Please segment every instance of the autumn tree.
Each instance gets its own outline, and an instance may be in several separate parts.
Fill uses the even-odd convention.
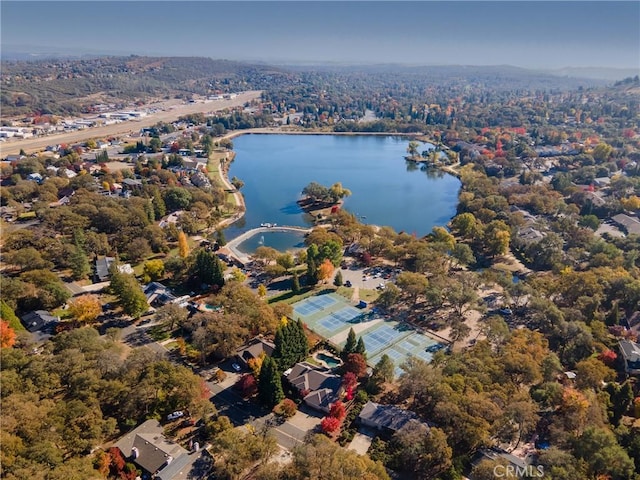
[[[10,348],[14,346],[16,342],[16,333],[7,321],[0,319],[0,348]]]
[[[365,358],[360,354],[356,353],[348,354],[347,358],[344,363],[343,367],[346,372],[351,372],[355,374],[358,378],[362,378],[366,376],[367,370],[367,366]]]
[[[82,324],[93,323],[100,314],[102,310],[100,301],[98,297],[91,294],[86,294],[78,297],[70,301],[68,310],[77,321]]]
[[[163,261],[159,259],[145,261],[143,272],[145,278],[148,278],[148,281],[156,281],[160,279],[164,276],[165,268]]]
[[[178,246],[179,256],[182,258],[187,258],[189,255],[190,250],[189,248],[188,241],[186,235],[184,231],[180,231],[178,235]]]

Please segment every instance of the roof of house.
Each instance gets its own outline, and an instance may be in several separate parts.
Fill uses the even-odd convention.
[[[170,303],[176,300],[176,298],[168,287],[158,282],[151,282],[145,286],[143,290],[149,304],[156,302],[162,304]]]
[[[316,390],[309,393],[302,400],[308,405],[316,409],[324,411],[328,411],[331,405],[339,399],[336,389],[335,391],[330,388],[321,388],[323,389]]]
[[[292,367],[289,372],[285,372],[287,380],[299,391],[313,391],[325,388],[328,388],[335,392],[339,390],[341,383],[340,377],[332,373],[327,369],[316,366],[306,362],[299,362]]]
[[[632,362],[640,362],[640,344],[627,340],[620,340],[619,344],[623,355],[627,361]]]
[[[163,468],[169,466],[175,461],[184,461],[179,458],[184,455],[188,457],[188,451],[176,443],[167,439],[164,435],[162,426],[157,420],[151,419],[146,421],[120,439],[115,445],[123,454],[126,458],[133,457],[135,463],[149,472],[154,473]],[[174,477],[164,476],[162,478],[167,479]]]
[[[110,273],[109,272],[110,265],[115,261],[114,257],[105,257],[96,260],[96,274],[100,281],[104,281],[109,278]]]
[[[21,320],[26,329],[31,332],[35,332],[42,329],[53,325],[59,321],[58,317],[52,316],[48,311],[42,310],[36,310],[28,313],[21,318]]]
[[[400,429],[411,420],[417,420],[416,414],[392,405],[383,405],[369,401],[363,408],[358,418],[372,424],[374,424],[379,428],[384,428],[395,431]]]
[[[612,217],[612,219],[615,222],[621,225],[626,229],[628,234],[636,234],[640,235],[640,221],[637,219],[629,216],[625,214],[618,214]]]
[[[246,363],[253,358],[259,358],[263,353],[268,356],[271,356],[276,346],[271,342],[265,339],[259,337],[255,337],[249,341],[246,345],[237,350],[237,356]]]
[[[134,179],[126,178],[122,180],[122,183],[128,186],[142,186],[142,181],[137,179]]]
[[[521,458],[509,453],[502,451],[494,449],[484,449],[479,451],[480,455],[478,459],[475,463],[479,462],[484,459],[495,460],[502,459],[506,460],[510,464],[518,467],[522,469],[527,467],[531,462],[529,457]]]

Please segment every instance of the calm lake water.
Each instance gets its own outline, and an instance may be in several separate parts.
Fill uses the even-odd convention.
[[[339,181],[353,193],[345,200],[344,208],[358,216],[363,223],[390,226],[396,230],[421,236],[430,232],[433,226],[444,225],[455,215],[460,182],[456,177],[435,170],[422,171],[418,165],[404,161],[409,140],[405,138],[385,136],[279,135],[244,135],[234,139],[234,149],[237,155],[230,169],[230,178],[235,176],[245,182],[242,191],[245,197],[247,210],[245,217],[225,230],[228,239],[263,223],[276,223],[280,225],[311,226],[310,218],[296,204],[304,187],[313,180],[327,187]]]

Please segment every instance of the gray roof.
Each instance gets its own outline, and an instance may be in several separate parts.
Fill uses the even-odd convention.
[[[625,361],[625,369],[627,373],[632,374],[640,374],[640,344],[627,340],[620,340],[619,344],[622,355]]]
[[[109,270],[111,264],[115,261],[115,257],[108,257],[106,256],[97,260],[96,261],[96,275],[100,281],[104,281],[108,279],[110,275]]]
[[[276,346],[271,342],[265,339],[259,337],[255,337],[249,341],[246,345],[238,349],[236,354],[240,360],[246,364],[250,359],[259,358],[263,353],[267,356],[271,356]]]
[[[175,461],[182,461],[180,457],[188,454],[187,450],[176,443],[167,439],[164,435],[162,426],[157,420],[151,419],[146,421],[120,439],[115,445],[123,454],[127,458],[134,456],[136,457],[131,459],[138,465],[150,473],[154,473],[169,466]],[[164,476],[165,480],[173,477]],[[138,454],[135,454],[135,448]],[[169,459],[169,465],[166,464]]]
[[[285,376],[291,385],[304,395],[303,400],[307,405],[322,411],[328,412],[331,404],[338,400],[338,395],[342,385],[341,377],[331,373],[328,369],[316,366],[306,362],[299,362],[286,372]]]
[[[393,431],[397,431],[410,421],[418,419],[416,414],[392,405],[383,405],[369,401],[363,408],[358,418],[362,422],[380,429],[388,429]]]
[[[612,219],[615,222],[624,227],[628,234],[636,234],[640,235],[640,222],[637,218],[631,217],[625,214],[618,214],[612,217]]]
[[[21,316],[21,320],[26,329],[30,332],[34,332],[50,327],[54,325],[59,321],[58,317],[52,316],[48,311],[42,310],[38,310],[30,312],[22,317]]]
[[[306,362],[299,362],[291,368],[290,372],[286,374],[286,378],[294,387],[300,391],[313,391],[325,388],[329,388],[337,392],[341,384],[340,377],[330,372],[328,369],[316,366]]]

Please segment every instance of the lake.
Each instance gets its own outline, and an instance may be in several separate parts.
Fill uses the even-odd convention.
[[[433,226],[444,225],[455,215],[461,183],[456,177],[437,170],[422,170],[419,165],[403,160],[410,139],[390,136],[288,135],[250,135],[239,136],[233,140],[236,157],[230,168],[229,177],[236,176],[245,183],[241,190],[244,195],[247,209],[244,217],[226,230],[226,238],[232,238],[263,223],[275,223],[279,225],[312,226],[311,218],[301,210],[296,202],[300,198],[302,189],[312,181],[328,186],[340,182],[353,193],[345,200],[343,208],[357,215],[362,222],[383,226],[388,225],[398,232],[403,231],[421,236],[430,232]],[[426,150],[428,145],[422,145],[421,150]]]

